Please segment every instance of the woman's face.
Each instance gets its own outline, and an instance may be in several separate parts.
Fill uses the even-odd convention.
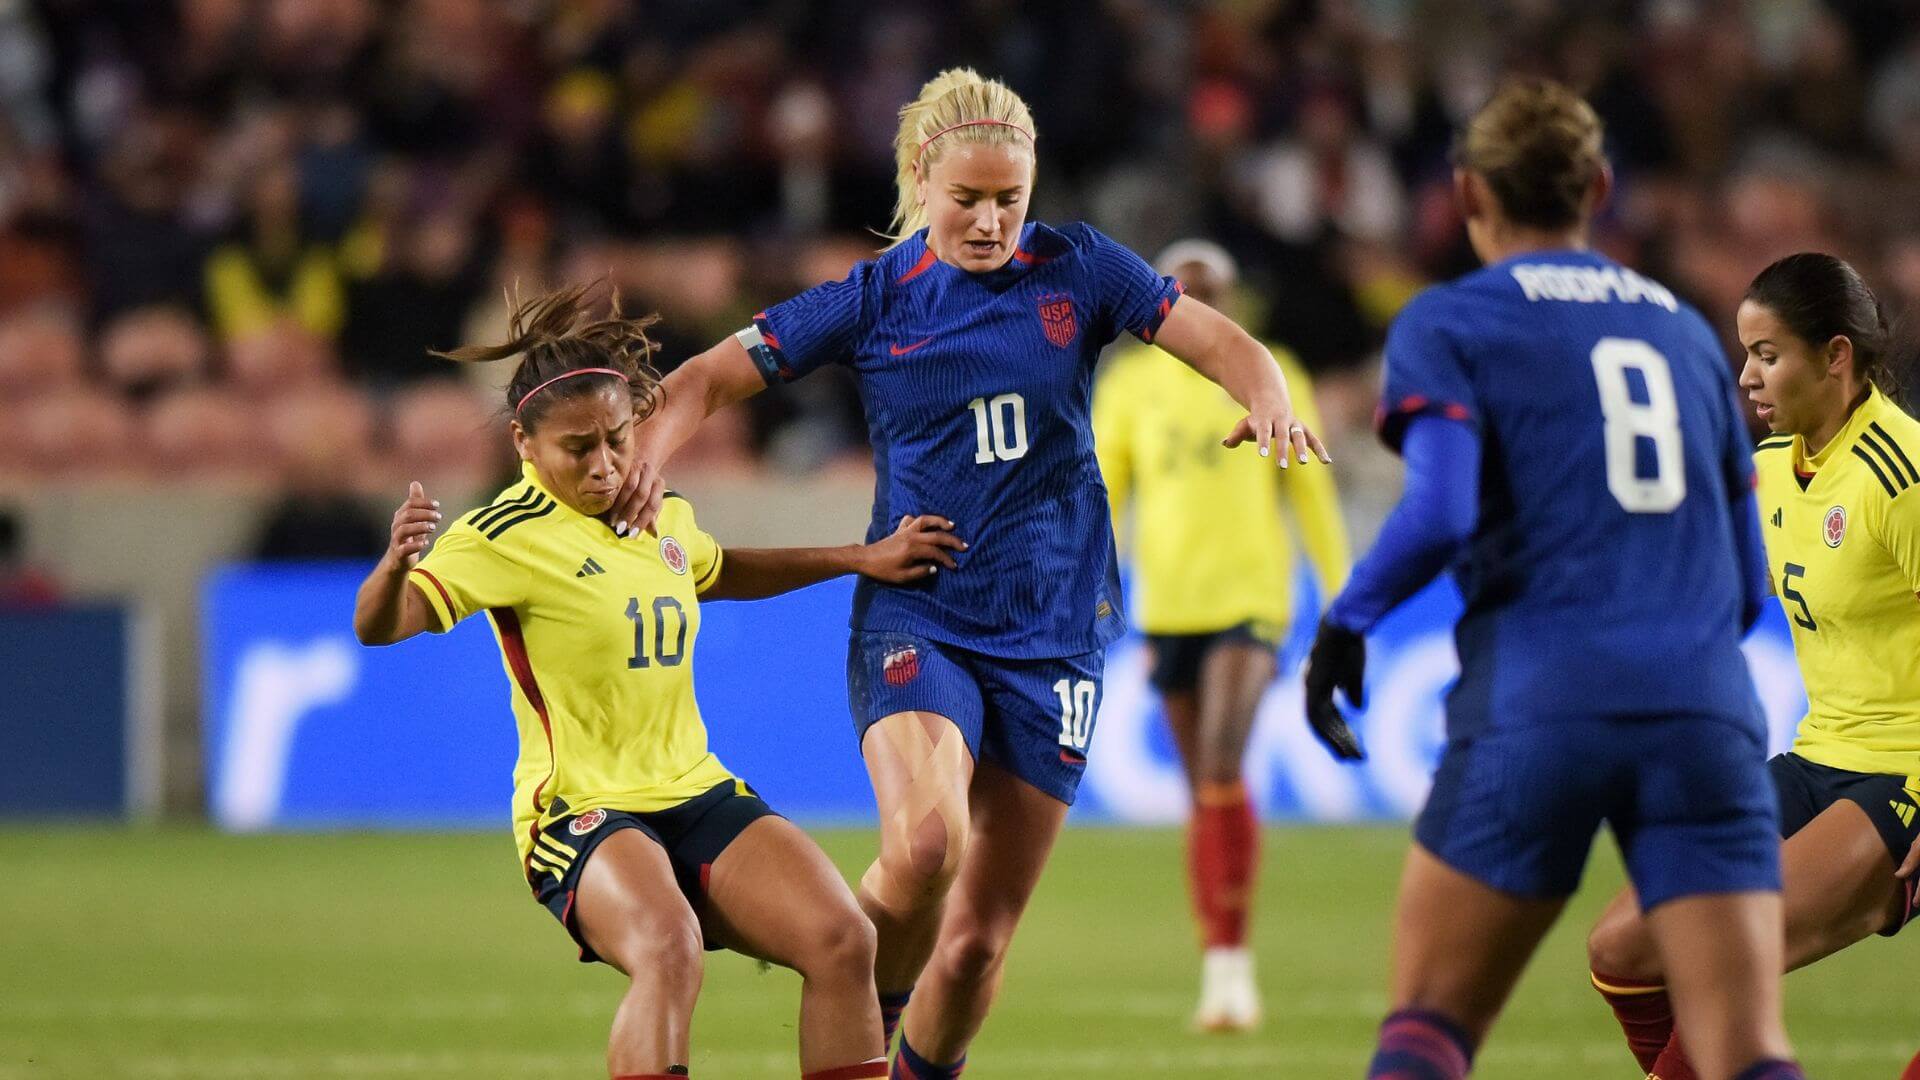
[[[919,194],[928,214],[928,245],[941,260],[973,273],[997,270],[1012,257],[1027,215],[1035,162],[1032,150],[1022,143],[957,143],[943,148],[939,157],[926,169],[919,183]]]
[[[1817,345],[1798,336],[1772,309],[1751,299],[1743,301],[1736,314],[1736,329],[1745,354],[1739,381],[1763,423],[1774,433],[1809,434],[1818,431],[1827,419],[1846,408],[1858,386],[1852,375],[1852,343],[1843,336]]]
[[[517,420],[513,422],[514,441],[521,459],[532,462],[542,484],[566,505],[587,516],[598,516],[610,510],[631,462],[634,410],[629,390],[624,386],[609,385],[592,393],[553,401],[544,409],[530,433]]]

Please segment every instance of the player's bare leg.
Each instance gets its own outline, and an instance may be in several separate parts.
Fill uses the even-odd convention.
[[[1646,921],[1663,959],[1678,1025],[1687,1032],[1688,1053],[1697,1075],[1705,1080],[1727,1080],[1764,1061],[1786,1061],[1792,1056],[1783,1024],[1780,982],[1783,954],[1780,894],[1769,892],[1744,892],[1683,897],[1665,902],[1647,914]]]
[[[889,715],[868,728],[861,747],[875,794],[881,826],[879,855],[863,876],[856,891],[860,906],[878,932],[873,978],[883,1007],[888,1034],[932,953],[947,895],[969,847],[968,791],[975,765],[959,729],[947,718],[934,713],[904,712]]]
[[[1200,1030],[1219,1032],[1246,1031],[1257,1026],[1262,1015],[1252,953],[1247,943],[1247,927],[1258,861],[1259,823],[1243,778],[1243,761],[1258,704],[1275,674],[1276,661],[1272,648],[1255,643],[1231,642],[1211,648],[1202,661],[1197,696],[1197,723],[1192,752],[1194,826],[1190,833],[1191,878],[1205,946],[1201,1000],[1193,1021]]]
[[[665,850],[636,829],[622,829],[599,843],[581,874],[574,916],[587,944],[601,957],[632,980],[614,1017],[607,1053],[610,1076],[659,1075],[688,1064],[691,1018],[703,975],[703,936],[697,917],[678,886]]]
[[[1400,1076],[1454,1080],[1467,1074],[1474,1051],[1484,1039],[1537,945],[1564,907],[1564,899],[1527,899],[1500,892],[1452,868],[1417,844],[1411,847],[1403,871],[1395,915],[1390,996],[1394,1011],[1384,1023],[1369,1076]]]
[[[1783,968],[1792,971],[1839,951],[1893,924],[1905,914],[1905,884],[1894,876],[1894,864],[1878,831],[1858,804],[1844,800],[1831,805],[1782,845],[1782,901],[1785,924]],[[1667,968],[1630,888],[1614,898],[1596,923],[1588,939],[1588,956],[1597,981],[1606,982],[1609,976],[1632,984],[1625,989],[1642,991],[1631,995],[1606,994],[1617,1013],[1630,1018],[1636,1009],[1657,1021],[1666,1002]],[[1649,1069],[1665,1055],[1668,1072],[1677,1072],[1673,1061],[1680,1053],[1676,1042],[1672,1056],[1660,1054],[1673,1032],[1671,1007],[1666,1008],[1664,1030],[1629,1034],[1637,1052],[1649,1037],[1653,1052],[1643,1067]]]
[[[782,818],[769,816],[756,819],[717,858],[709,876],[707,922],[718,940],[737,951],[793,969],[803,977],[799,1024],[799,1061],[804,1075],[831,1071],[836,1077],[885,1076],[879,1009],[873,986],[874,930],[830,859],[796,826]]]
[[[990,763],[977,769],[971,791],[973,839],[950,898],[934,955],[924,974],[903,1035],[901,1053],[912,1052],[938,1069],[962,1063],[968,1046],[982,1026],[1002,978],[1006,952],[1067,815],[1067,805]]]

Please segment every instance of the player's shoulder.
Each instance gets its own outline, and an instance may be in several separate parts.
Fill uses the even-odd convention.
[[[1445,334],[1457,329],[1469,318],[1472,310],[1479,301],[1472,293],[1471,274],[1464,278],[1429,285],[1416,294],[1396,313],[1389,327],[1389,337],[1412,337],[1425,338],[1437,334]]]
[[[1876,389],[1863,408],[1868,411],[1849,453],[1863,475],[1862,486],[1870,495],[1877,490],[1888,500],[1897,500],[1904,504],[1914,501],[1903,497],[1920,486],[1920,423]]]
[[[678,527],[692,527],[695,522],[695,513],[693,503],[682,493],[669,488],[665,493],[658,519],[663,530]]]
[[[524,479],[505,488],[488,503],[462,515],[448,534],[465,533],[478,540],[497,545],[514,546],[522,544],[539,529],[542,522],[551,523],[559,506],[557,500],[531,481]]]

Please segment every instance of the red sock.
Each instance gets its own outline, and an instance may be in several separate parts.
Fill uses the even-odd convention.
[[[888,1062],[884,1056],[856,1064],[803,1074],[801,1080],[870,1080],[875,1077],[884,1080],[888,1074]]]
[[[1591,975],[1592,984],[1610,1006],[1626,1038],[1630,1049],[1643,1073],[1649,1072],[1672,1037],[1675,1021],[1670,999],[1663,983],[1639,981],[1593,971]]]
[[[1677,1030],[1670,1038],[1668,1042],[1648,1071],[1650,1077],[1659,1080],[1698,1080],[1698,1076],[1693,1069],[1682,1048]]]
[[[1244,946],[1252,882],[1258,856],[1258,822],[1243,781],[1203,784],[1196,793],[1189,833],[1189,878],[1194,906],[1206,948]]]

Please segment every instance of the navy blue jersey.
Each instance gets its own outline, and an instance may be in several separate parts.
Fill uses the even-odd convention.
[[[1177,282],[1157,274],[1138,256],[1083,223],[1056,229],[1030,222],[1011,260],[1000,269],[976,275],[940,261],[926,245],[924,230],[835,282],[823,284],[761,313],[741,338],[769,381],[792,381],[825,364],[844,364],[855,374],[865,409],[877,477],[869,542],[891,533],[903,515],[932,514],[950,518],[971,550],[956,555],[959,567],[903,587],[859,580],[852,615],[854,630],[906,632],[1004,658],[1049,658],[1081,655],[1113,641],[1124,629],[1107,497],[1094,454],[1090,410],[1092,376],[1098,352],[1124,330],[1149,342],[1180,293]]]
[[[1757,705],[1739,644],[1744,593],[1733,517],[1751,486],[1750,442],[1738,417],[1726,354],[1704,319],[1661,286],[1592,252],[1528,253],[1421,293],[1396,320],[1389,334],[1381,433],[1394,448],[1410,416],[1434,411],[1475,425],[1484,445],[1479,519],[1472,542],[1453,568],[1467,605],[1456,633],[1462,674],[1448,701],[1453,733],[1559,716],[1709,715],[1757,725]]]

